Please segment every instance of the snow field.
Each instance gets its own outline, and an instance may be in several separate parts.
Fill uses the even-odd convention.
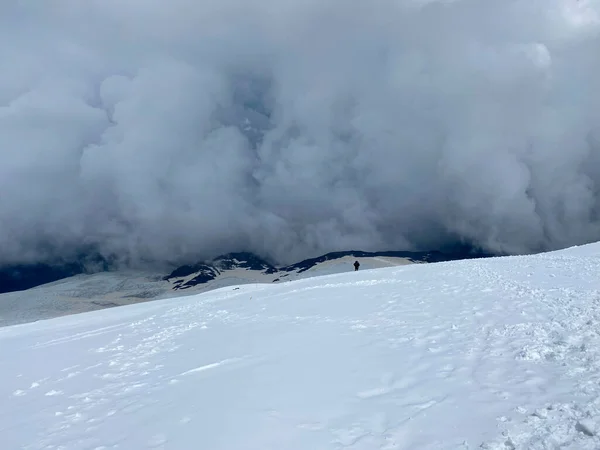
[[[319,277],[283,284],[228,287],[195,296],[132,305],[0,329],[0,433],[3,449],[103,449],[312,449],[570,449],[600,449],[600,391],[598,245],[543,255],[406,266]]]

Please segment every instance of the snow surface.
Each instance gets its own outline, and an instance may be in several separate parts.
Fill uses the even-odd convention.
[[[169,281],[163,280],[163,274],[134,271],[120,271],[78,275],[23,291],[0,294],[0,326],[12,325],[57,317],[75,313],[79,313],[143,302],[150,300],[180,297],[225,287],[246,284],[283,282],[323,275],[353,271],[353,264],[356,258],[345,257],[319,263],[310,269],[300,273],[296,271],[285,273],[266,274],[259,271],[240,268],[229,270],[222,270],[218,277],[204,284],[200,284],[185,290],[172,290],[177,281],[186,282],[195,277],[196,273],[187,277],[173,278]],[[411,264],[410,259],[385,257],[360,258],[361,270]]]
[[[0,329],[0,437],[2,449],[128,449],[322,450],[327,449],[600,449],[600,248],[599,244],[542,255],[414,265],[325,276],[281,284],[228,287],[198,295],[113,308]]]

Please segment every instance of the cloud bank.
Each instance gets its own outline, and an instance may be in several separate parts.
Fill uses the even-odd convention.
[[[189,261],[231,251],[250,250],[283,263],[333,250],[434,249],[461,242],[494,252],[525,253],[600,240],[600,1],[586,0],[393,0],[374,2],[350,0],[169,0],[62,0],[47,2],[7,0],[0,9],[0,264],[31,262],[75,254],[91,247],[104,256],[116,255],[133,265],[148,261]]]

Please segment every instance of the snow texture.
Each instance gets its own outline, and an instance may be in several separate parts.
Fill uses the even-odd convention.
[[[324,276],[281,284],[257,284],[223,288],[203,294],[122,307],[0,328],[0,431],[3,449],[41,450],[174,449],[254,450],[433,449],[551,449],[588,450],[600,448],[600,290],[600,245],[596,244],[549,254],[412,265]]]

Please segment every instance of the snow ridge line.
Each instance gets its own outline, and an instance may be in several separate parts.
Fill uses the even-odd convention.
[[[51,340],[46,342],[38,343],[31,347],[33,349],[45,348],[48,347],[74,341],[109,333],[119,329],[127,328],[132,326],[131,322],[125,322],[84,332],[74,334]]]

